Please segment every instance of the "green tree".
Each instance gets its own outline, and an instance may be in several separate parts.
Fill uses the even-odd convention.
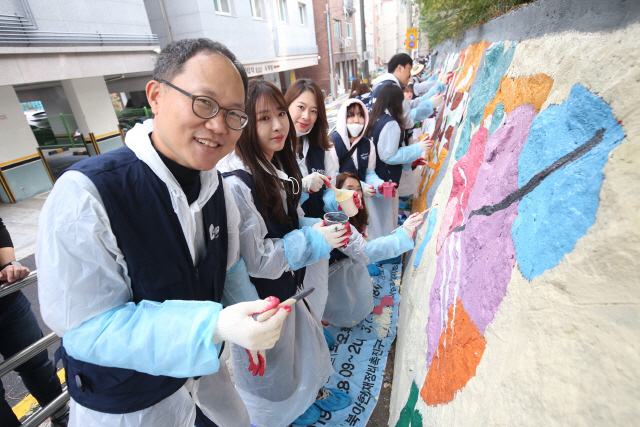
[[[487,22],[524,4],[531,3],[533,0],[417,0],[420,6],[420,29],[428,36],[430,46],[434,46],[443,41],[450,38],[456,38],[469,29]]]

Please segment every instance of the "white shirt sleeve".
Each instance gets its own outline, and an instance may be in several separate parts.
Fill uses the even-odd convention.
[[[331,149],[325,152],[324,156],[325,176],[330,177],[335,184],[335,176],[338,172],[338,167],[339,163],[334,161],[334,155],[332,154],[332,150],[335,154],[335,150]]]
[[[240,253],[245,262],[249,275],[253,277],[275,279],[279,277],[286,271],[291,270],[285,254],[283,239],[276,239],[266,238],[268,231],[261,214],[254,204],[251,190],[237,176],[230,176],[225,179],[235,199],[240,218],[239,231]]]
[[[68,171],[60,177],[47,199],[40,214],[36,252],[38,270],[40,310],[44,321],[59,337],[87,320],[132,300],[132,292],[126,263],[111,229],[110,222],[98,191],[89,178],[77,171]]]
[[[382,161],[385,162],[398,150],[398,145],[401,135],[401,129],[398,123],[394,120],[388,122],[381,131],[377,145],[379,154]]]
[[[240,257],[240,243],[239,239],[240,215],[235,199],[228,184],[222,178],[222,183],[224,191],[226,209],[227,221],[228,246],[227,253],[227,270],[231,269],[238,261]]]
[[[331,177],[334,184],[336,179],[337,174],[339,174],[339,161],[335,148],[335,146],[332,146],[329,150],[328,152],[331,157],[334,168],[333,175],[326,175]],[[326,164],[326,159],[325,162]]]
[[[376,166],[377,158],[376,149],[374,144],[370,139],[370,151],[367,170],[375,170]]]

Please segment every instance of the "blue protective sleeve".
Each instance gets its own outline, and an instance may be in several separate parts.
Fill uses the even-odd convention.
[[[325,212],[337,212],[338,210],[338,204],[335,199],[335,193],[331,190],[326,190],[323,195],[323,200],[324,206],[323,208]]]
[[[316,262],[321,258],[329,259],[332,248],[326,241],[322,233],[308,226],[302,226],[299,230],[295,230],[285,235],[282,239],[284,244],[285,254],[290,267],[294,271]]]
[[[438,75],[439,74],[435,73],[431,75],[427,81],[430,83],[435,83],[437,81]]]
[[[433,104],[431,100],[427,96],[427,99],[423,101],[415,108],[411,109],[410,115],[412,120],[417,123],[431,116],[434,112]]]
[[[422,156],[422,150],[418,144],[413,144],[409,146],[401,147],[393,154],[387,159],[385,163],[392,165],[399,165],[407,163],[411,163]]]
[[[397,257],[414,248],[414,241],[404,231],[401,226],[391,234],[387,236],[380,237],[371,241],[366,244],[366,253],[371,262],[376,262]]]
[[[413,162],[409,162],[402,165],[402,170],[405,171],[410,171]]]
[[[371,185],[375,188],[376,192],[375,197],[383,197],[383,195],[378,192],[378,190],[379,186],[383,184],[385,182],[380,178],[379,178],[375,171],[376,170],[371,169],[366,172],[365,182],[370,185]]]
[[[439,93],[444,94],[446,90],[446,86],[442,83],[438,82],[423,95],[420,97],[422,102],[429,100],[430,100],[430,98],[438,94]]]
[[[309,194],[303,191],[301,193],[301,197],[299,201],[299,205],[301,205],[309,198]]]
[[[103,366],[131,369],[156,376],[162,375],[180,378],[208,375],[218,371],[219,367],[218,355],[220,344],[214,345],[212,338],[222,305],[216,302],[171,300],[161,303],[145,300],[137,304],[130,302],[112,309],[84,322],[79,326],[66,332],[63,339],[65,349],[70,356],[79,360]]]
[[[299,220],[299,227],[301,228],[305,226],[309,226],[310,227],[317,223],[322,221],[324,219],[319,218],[305,217],[300,217]]]
[[[221,303],[225,307],[241,302],[252,301],[260,299],[254,286],[251,282],[244,259],[240,257],[238,262],[231,267],[226,273],[225,282]]]

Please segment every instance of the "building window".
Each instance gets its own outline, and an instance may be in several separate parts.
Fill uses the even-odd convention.
[[[334,31],[334,37],[342,38],[341,23],[341,21],[339,20],[335,20],[333,21]]]
[[[346,37],[348,38],[352,38],[352,24],[350,23],[346,23]]]
[[[298,3],[299,10],[300,20],[301,25],[306,25],[306,5],[302,3]]]
[[[252,16],[254,18],[263,19],[261,0],[251,0],[251,4]]]
[[[215,11],[219,13],[227,14],[231,14],[230,5],[230,3],[229,5],[230,0],[214,0],[214,3]]]
[[[287,13],[286,0],[278,0],[278,12],[279,20],[282,22],[288,22],[287,15]]]

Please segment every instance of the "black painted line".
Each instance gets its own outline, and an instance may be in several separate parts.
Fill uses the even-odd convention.
[[[520,200],[536,188],[545,179],[554,172],[566,165],[575,161],[580,158],[603,141],[603,136],[607,129],[603,128],[596,132],[592,138],[588,141],[554,162],[554,163],[532,177],[528,183],[509,195],[499,203],[491,206],[486,205],[481,208],[471,212],[468,219],[476,215],[480,215],[489,216],[498,211],[505,209],[515,202]]]

